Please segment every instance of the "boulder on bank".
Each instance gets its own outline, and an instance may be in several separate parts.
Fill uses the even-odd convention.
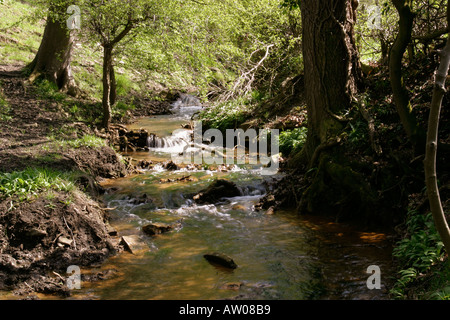
[[[217,179],[209,186],[205,189],[201,191],[192,198],[197,203],[202,204],[209,203],[213,203],[217,202],[223,198],[227,198],[232,197],[241,196],[242,192],[237,185],[233,182],[223,179]]]
[[[237,268],[237,264],[233,261],[233,259],[222,253],[215,252],[211,253],[208,253],[204,255],[204,257],[208,262],[219,265],[223,267],[231,269],[235,269]]]
[[[146,130],[141,128],[137,130],[129,130],[126,126],[119,124],[111,124],[111,130],[110,139],[113,145],[121,152],[125,152],[148,151],[149,149],[148,144],[148,140],[151,134]]]

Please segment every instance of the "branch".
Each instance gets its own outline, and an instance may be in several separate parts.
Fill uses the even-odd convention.
[[[233,87],[221,100],[226,101],[231,98],[239,91],[243,92],[244,95],[248,93],[251,89],[251,85],[252,85],[255,79],[255,72],[263,63],[268,57],[270,48],[274,46],[274,44],[271,44],[266,47],[266,52],[263,58],[252,68],[246,72],[242,73],[242,74],[235,83]]]
[[[437,38],[449,32],[449,30],[450,29],[447,28],[443,29],[437,30],[429,34],[424,35],[420,36],[413,36],[412,38],[413,40],[417,40],[421,42],[428,42]]]

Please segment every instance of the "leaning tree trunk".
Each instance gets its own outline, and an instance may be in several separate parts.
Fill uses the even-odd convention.
[[[426,154],[424,162],[427,192],[431,210],[437,230],[445,246],[447,253],[450,253],[450,231],[441,202],[437,180],[436,159],[437,155],[438,135],[439,119],[444,93],[446,92],[445,85],[446,80],[450,66],[450,40],[447,40],[447,43],[441,54],[441,61],[435,76],[435,83],[430,111],[426,147]],[[450,13],[449,18],[450,21]]]
[[[47,22],[39,49],[33,61],[26,67],[31,71],[29,80],[32,82],[42,76],[54,83],[62,90],[71,92],[71,89],[75,87],[71,67],[71,63],[73,44],[73,38],[66,25],[66,21],[61,21],[56,19],[52,11],[57,9],[50,9],[51,11],[47,19]]]
[[[420,130],[415,117],[412,112],[412,108],[402,74],[402,60],[405,52],[411,40],[411,36],[413,25],[414,15],[411,10],[412,0],[392,0],[399,14],[399,31],[390,51],[389,58],[389,68],[390,80],[396,109],[403,127],[417,154],[423,154],[424,140],[424,132]]]

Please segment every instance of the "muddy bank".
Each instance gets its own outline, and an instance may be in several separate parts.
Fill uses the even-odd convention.
[[[14,294],[32,296],[34,292],[67,296],[71,294],[65,282],[67,266],[75,265],[82,267],[92,266],[100,263],[106,258],[123,250],[115,233],[109,226],[107,212],[95,198],[104,191],[97,183],[104,178],[112,178],[127,175],[127,167],[110,147],[101,148],[84,148],[68,150],[60,160],[59,166],[65,165],[67,170],[80,171],[79,176],[76,181],[77,187],[74,191],[68,192],[53,190],[42,192],[25,201],[14,198],[3,199],[0,204],[0,290],[11,290]],[[53,168],[58,167],[55,163]]]
[[[64,191],[48,188],[22,199],[15,196],[7,198],[0,192],[0,290],[9,291],[21,298],[36,298],[35,293],[55,294],[66,297],[71,294],[65,282],[68,276],[66,272],[69,266],[90,267],[98,264],[108,257],[123,250],[115,233],[108,224],[108,210],[104,209],[98,197],[105,191],[99,185],[101,179],[123,177],[135,169],[107,145],[99,147],[59,145],[58,141],[74,140],[87,135],[110,138],[99,130],[82,122],[76,122],[68,116],[63,104],[39,97],[32,86],[27,84],[19,68],[7,68],[0,66],[1,91],[8,107],[8,119],[1,122],[0,139],[0,172],[5,173],[23,170],[29,168],[45,168],[54,171],[69,172],[73,174],[75,187],[72,191]],[[89,280],[101,279],[105,276],[93,274],[85,276]]]
[[[105,212],[93,201],[80,192],[60,193],[53,194],[50,200],[48,194],[42,194],[32,201],[16,203],[11,210],[10,201],[3,201],[0,205],[0,211],[5,213],[0,216],[0,290],[12,290],[17,294],[31,294],[35,292],[68,296],[70,292],[65,282],[67,268],[72,265],[83,266],[90,266],[101,262],[106,258],[120,250],[117,243],[109,234]]]

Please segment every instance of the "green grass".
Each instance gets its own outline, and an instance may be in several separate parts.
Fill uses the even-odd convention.
[[[107,146],[105,140],[94,135],[85,135],[80,138],[68,140],[61,140],[54,137],[50,137],[51,140],[54,140],[48,145],[42,148],[47,151],[55,150],[59,150],[63,149],[72,148],[76,149],[84,147],[93,148],[98,148],[102,147]]]
[[[25,200],[41,192],[49,190],[67,191],[68,192],[73,190],[75,186],[73,180],[73,175],[70,173],[61,172],[45,168],[29,168],[23,171],[7,173],[0,173],[0,198],[4,199],[17,196],[21,200]]]
[[[0,7],[0,61],[5,64],[29,63],[34,57],[39,47],[44,27],[44,21],[40,19],[38,21],[35,17],[35,13],[36,9],[31,5],[25,2],[9,0],[4,0]]]
[[[66,100],[67,96],[66,94],[59,91],[57,85],[45,79],[39,79],[35,81],[35,88],[36,92],[41,99],[52,101],[61,102],[65,100]]]

